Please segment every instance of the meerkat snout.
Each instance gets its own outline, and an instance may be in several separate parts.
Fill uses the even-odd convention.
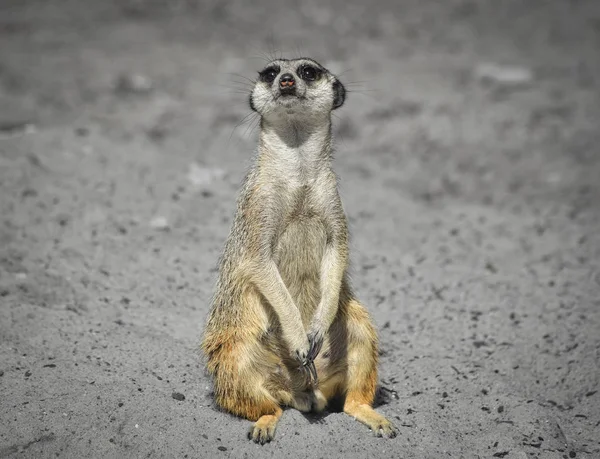
[[[346,91],[343,85],[336,76],[314,60],[305,58],[291,60],[285,59],[278,59],[271,62],[260,72],[249,99],[251,109],[257,112],[264,118],[276,117],[279,121],[283,117],[305,118],[323,115],[328,116],[330,112],[342,106],[345,100]]]
[[[293,95],[296,91],[295,80],[294,76],[290,73],[286,73],[281,76],[279,81],[280,91],[281,95]]]

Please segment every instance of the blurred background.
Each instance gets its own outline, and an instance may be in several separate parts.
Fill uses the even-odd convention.
[[[600,317],[600,2],[593,0],[445,0],[362,1],[38,0],[0,0],[0,387],[0,457],[209,456],[259,457],[267,451],[245,443],[246,423],[215,411],[196,347],[212,294],[216,263],[232,220],[238,188],[255,151],[258,126],[246,100],[254,77],[271,57],[312,57],[338,75],[349,91],[346,104],[335,113],[336,167],[352,234],[353,279],[360,297],[370,308],[381,337],[381,410],[401,426],[401,435],[390,444],[371,438],[366,429],[340,414],[329,414],[319,425],[292,410],[285,414],[269,454],[308,457],[359,455],[417,457],[600,457],[599,335]]]

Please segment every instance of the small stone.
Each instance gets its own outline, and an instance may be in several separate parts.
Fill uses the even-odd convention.
[[[493,263],[489,262],[487,262],[485,266],[486,270],[487,270],[492,273],[497,273],[498,271],[496,267]]]
[[[20,120],[12,121],[0,122],[0,134],[5,135],[12,135],[25,133],[26,134],[35,132],[35,125],[28,121]]]
[[[223,169],[203,166],[196,163],[192,163],[189,168],[188,175],[187,177],[190,183],[195,187],[201,187],[206,185],[214,181],[222,179],[225,175],[225,171]]]
[[[118,77],[115,83],[115,92],[122,94],[146,94],[152,91],[153,87],[152,81],[147,76],[140,74],[133,73],[131,74],[123,74]]]
[[[185,400],[185,396],[182,394],[177,392],[173,392],[172,394],[172,398],[176,400],[181,401]]]
[[[218,449],[218,450],[223,451],[227,451],[227,448],[223,446],[219,446]]]
[[[475,76],[480,80],[486,82],[490,82],[498,84],[514,86],[530,83],[533,79],[533,72],[528,68],[519,66],[503,65],[492,63],[480,63],[475,70]]]
[[[77,127],[75,130],[75,134],[80,137],[86,137],[89,133],[89,129],[85,127]]]
[[[166,231],[166,230],[170,229],[170,225],[167,218],[163,216],[155,216],[150,222],[151,229],[152,228],[158,230]]]
[[[22,191],[21,196],[23,198],[34,197],[38,196],[38,191],[32,188],[26,188]]]

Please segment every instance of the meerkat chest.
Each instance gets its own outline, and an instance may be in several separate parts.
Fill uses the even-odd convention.
[[[275,245],[274,258],[284,280],[291,292],[304,289],[310,284],[318,282],[321,262],[325,249],[327,238],[323,212],[314,196],[314,190],[307,184],[294,189],[289,201],[289,207],[284,218],[281,232]]]
[[[302,214],[290,221],[281,235],[277,242],[274,254],[274,259],[282,278],[301,313],[303,321],[306,325],[312,315],[320,297],[320,277],[321,265],[327,242],[325,227],[319,219],[308,214]]]

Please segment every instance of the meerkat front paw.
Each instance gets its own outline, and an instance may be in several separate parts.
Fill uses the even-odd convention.
[[[315,387],[318,383],[318,379],[315,365],[313,359],[308,358],[308,351],[304,352],[296,351],[295,356],[296,360],[300,363],[300,369],[308,379],[310,383]]]
[[[319,331],[315,331],[308,334],[308,339],[310,346],[308,354],[308,360],[314,360],[318,355],[321,350],[323,344],[324,338],[324,334]]]
[[[290,345],[291,353],[293,358],[303,365],[309,361],[308,356],[310,349],[310,344],[307,336],[302,333],[302,335],[293,337],[287,338],[287,341]]]
[[[292,353],[293,358],[298,362],[301,370],[308,378],[312,385],[316,385],[318,381],[316,369],[314,362],[314,358],[311,358],[309,354],[311,349],[311,346],[308,337],[304,336],[305,344],[301,347],[297,347]]]
[[[308,355],[310,348],[308,349],[297,349],[293,352],[293,356],[295,360],[296,360],[303,365],[305,365],[308,361]]]

